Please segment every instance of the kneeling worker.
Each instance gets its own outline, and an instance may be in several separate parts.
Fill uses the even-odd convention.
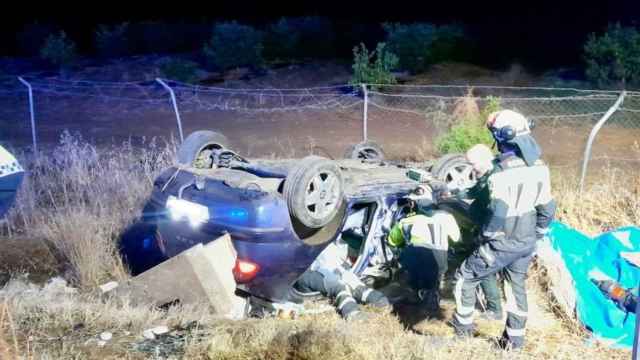
[[[447,212],[439,210],[420,209],[421,212],[416,211],[416,201],[420,200],[418,196],[412,194],[409,198],[411,210],[407,215],[392,227],[388,236],[388,243],[400,251],[399,262],[402,268],[408,272],[410,286],[418,292],[418,297],[427,310],[436,311],[440,309],[440,291],[441,283],[448,266],[448,241],[458,242],[460,238],[460,230],[453,216]]]

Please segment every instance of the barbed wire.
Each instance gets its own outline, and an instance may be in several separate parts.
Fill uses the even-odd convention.
[[[427,84],[381,84],[371,83],[366,85],[370,87],[399,88],[439,89],[462,89],[466,90],[473,89],[503,89],[519,91],[531,91],[531,90],[560,92],[565,91],[578,92],[582,93],[586,92],[590,93],[619,94],[621,90],[599,90],[574,88],[556,87],[514,86],[484,85],[449,85]],[[640,91],[627,91],[627,95],[640,96]]]

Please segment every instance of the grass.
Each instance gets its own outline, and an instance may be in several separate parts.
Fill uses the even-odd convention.
[[[59,145],[49,152],[32,159],[23,160],[30,174],[22,186],[16,206],[9,217],[9,225],[15,235],[32,239],[42,239],[65,266],[69,276],[78,286],[92,288],[110,279],[123,279],[128,275],[117,253],[116,239],[125,227],[136,217],[149,193],[155,176],[173,160],[173,144],[166,144],[161,146],[151,139],[143,149],[136,149],[127,142],[120,146],[106,149],[98,149],[77,137],[65,132],[61,136]]]
[[[612,228],[629,225],[640,225],[640,175],[632,169],[624,169],[613,167],[609,164],[590,170],[593,175],[586,183],[584,194],[580,193],[578,183],[579,176],[577,171],[565,169],[552,171],[554,195],[559,204],[558,215],[559,220],[590,235],[594,235]]]
[[[463,153],[476,144],[483,144],[491,146],[494,141],[491,135],[487,130],[485,125],[487,117],[490,113],[500,110],[500,103],[499,98],[489,98],[484,108],[480,110],[474,97],[472,88],[469,88],[467,95],[457,100],[455,104],[452,116],[455,120],[448,130],[443,134],[436,138],[435,143],[435,147],[441,155],[452,153]]]
[[[37,272],[39,264],[46,265],[47,274],[61,272],[70,283],[57,280],[39,286],[16,275],[0,290],[0,358],[11,358],[17,354],[30,358],[148,358],[171,353],[178,357],[197,359],[446,359],[453,357],[481,359],[509,358],[520,359],[620,359],[629,357],[629,352],[608,349],[598,344],[586,345],[584,330],[572,319],[558,316],[555,306],[543,286],[546,280],[543,271],[532,271],[529,287],[532,306],[527,348],[522,353],[508,353],[495,349],[495,339],[502,331],[502,323],[479,322],[479,337],[465,341],[453,341],[451,329],[445,324],[454,309],[450,296],[440,319],[423,319],[408,322],[405,316],[416,317],[415,309],[399,311],[397,315],[374,313],[371,319],[360,323],[346,323],[333,312],[287,320],[273,318],[233,322],[213,318],[205,307],[174,307],[163,309],[131,305],[124,299],[102,299],[95,292],[95,286],[108,280],[125,278],[129,274],[117,254],[116,241],[120,232],[136,218],[158,172],[173,161],[174,145],[147,142],[145,148],[135,148],[127,143],[111,148],[99,149],[74,136],[64,133],[58,146],[43,156],[25,162],[31,172],[9,221],[10,233],[0,238],[1,244],[16,248],[20,238],[43,242],[63,268],[53,270],[49,261],[33,259],[27,270]],[[577,177],[566,169],[554,169],[554,193],[560,204],[559,219],[569,225],[596,234],[602,226],[639,224],[640,175],[611,168],[597,182],[590,182],[585,193],[581,195],[577,192]],[[141,338],[142,329],[167,324],[173,331],[171,337],[149,342]],[[104,331],[111,331],[115,337],[104,347],[98,346],[98,335]],[[16,257],[43,256],[43,252],[21,250]],[[1,270],[17,272],[25,269],[16,267]]]

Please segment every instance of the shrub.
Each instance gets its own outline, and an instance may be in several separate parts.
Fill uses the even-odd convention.
[[[300,43],[300,34],[292,25],[290,19],[282,18],[277,22],[272,24],[268,27],[264,43],[264,54],[266,58],[277,60],[287,60],[296,58],[301,55],[296,51]]]
[[[634,27],[623,27],[619,24],[609,25],[605,33],[599,37],[594,34],[590,35],[584,46],[585,59],[586,63],[586,74],[589,79],[600,86],[609,86],[617,83],[628,84],[638,84],[640,81],[640,33]]]
[[[163,76],[169,79],[187,83],[191,83],[196,81],[197,77],[198,65],[192,61],[188,61],[179,59],[168,59],[160,64],[160,70]]]
[[[182,40],[179,35],[173,32],[170,25],[165,23],[152,21],[148,21],[130,25],[131,35],[136,48],[135,53],[166,53],[176,48]]]
[[[16,37],[18,44],[22,53],[28,56],[38,56],[41,49],[47,37],[54,33],[55,31],[54,27],[48,24],[35,23],[29,24],[23,27]]]
[[[245,66],[260,66],[263,62],[262,53],[263,49],[262,40],[262,34],[257,30],[250,26],[240,24],[234,21],[216,24],[213,29],[213,33],[210,40],[204,45],[204,53],[210,64],[222,70]]]
[[[277,22],[270,25],[267,30],[264,43],[264,54],[266,58],[276,60],[284,60],[301,59],[307,57],[317,58],[330,57],[334,55],[334,33],[332,24],[328,19],[320,17],[283,17]]]
[[[42,58],[63,69],[70,67],[76,59],[76,47],[74,42],[67,37],[66,33],[63,31],[58,34],[51,34],[46,40],[40,51],[40,55]]]
[[[429,65],[447,60],[459,60],[462,52],[464,36],[464,31],[460,26],[454,25],[437,26],[429,23],[416,23],[410,24],[390,23],[386,23],[382,25],[386,33],[386,41],[391,51],[399,57],[400,67],[413,73],[425,72]]]
[[[99,25],[95,32],[95,45],[99,55],[105,57],[118,57],[130,54],[130,45],[128,37],[129,23],[123,23],[121,24],[112,26],[104,25]]]
[[[463,153],[473,146],[480,143],[488,145],[493,145],[493,138],[485,125],[486,117],[491,113],[500,109],[500,99],[495,97],[487,97],[486,104],[480,112],[473,113],[469,112],[455,122],[447,132],[436,139],[435,143],[437,151],[441,154],[456,153]],[[462,100],[463,103],[472,102],[475,104],[475,100],[469,95]]]
[[[353,52],[354,57],[353,70],[353,75],[350,84],[357,85],[364,83],[379,84],[396,84],[396,79],[392,72],[397,66],[398,62],[398,58],[392,53],[387,50],[385,43],[378,43],[376,50],[370,53],[364,44],[361,43],[359,47],[354,47]],[[375,62],[372,61],[375,56]]]

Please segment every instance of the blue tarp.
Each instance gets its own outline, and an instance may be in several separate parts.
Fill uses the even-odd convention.
[[[616,347],[629,347],[633,345],[636,315],[631,313],[627,313],[617,307],[614,302],[604,296],[600,290],[589,280],[593,278],[608,278],[619,283],[625,288],[637,288],[640,282],[640,269],[630,264],[620,256],[620,252],[635,252],[640,251],[640,227],[623,227],[592,238],[559,222],[552,223],[549,238],[554,249],[559,252],[574,280],[576,289],[577,301],[577,314],[580,321],[598,338],[606,340]],[[637,289],[633,292],[637,295]]]

